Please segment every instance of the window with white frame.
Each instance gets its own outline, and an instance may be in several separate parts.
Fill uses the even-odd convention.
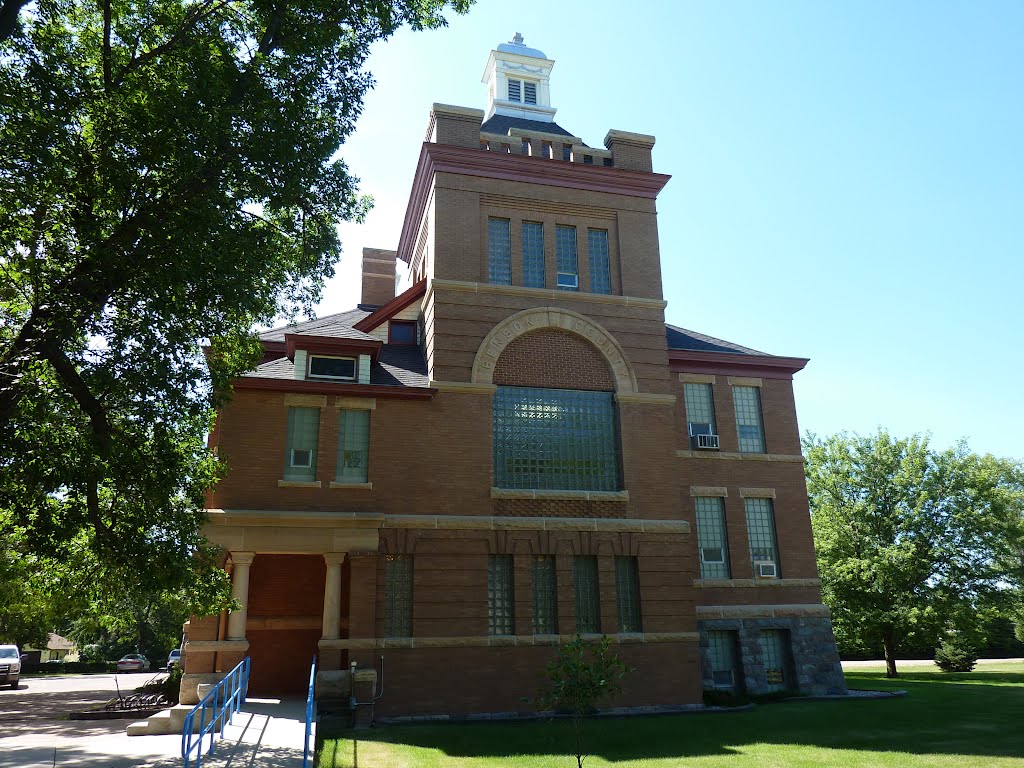
[[[715,419],[712,384],[708,383],[701,383],[685,382],[684,387],[684,397],[687,415],[688,434],[690,441],[691,448],[717,447],[717,427]],[[715,440],[709,439],[715,435]]]
[[[765,446],[759,386],[733,386],[733,395],[740,452],[751,453],[765,453]]]
[[[312,407],[289,407],[285,454],[284,481],[313,482],[316,478],[317,445],[318,441],[320,408]]]
[[[723,500],[718,497],[699,497],[695,499],[698,544],[700,556],[701,579],[726,579],[730,577],[729,557]]]
[[[357,373],[357,362],[355,357],[345,357],[314,355],[310,355],[308,359],[308,378],[338,379],[345,380],[355,380]]]
[[[340,410],[339,415],[338,445],[336,471],[336,482],[341,483],[362,484],[368,482],[368,453],[370,410]]]
[[[778,577],[780,573],[773,506],[771,498],[745,498],[745,507],[751,563],[755,577]]]

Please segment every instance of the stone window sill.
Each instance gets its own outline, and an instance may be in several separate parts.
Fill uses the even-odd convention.
[[[329,485],[330,489],[354,489],[371,490],[373,486],[372,482],[362,483],[348,483],[331,481]]]
[[[277,483],[278,487],[310,488],[321,488],[321,481],[301,481],[279,480]]]

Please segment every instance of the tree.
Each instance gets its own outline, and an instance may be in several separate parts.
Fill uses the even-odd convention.
[[[537,700],[539,708],[560,711],[567,711],[572,714],[575,739],[575,752],[578,768],[582,768],[586,753],[583,741],[583,716],[593,712],[598,703],[621,692],[620,681],[630,670],[610,648],[611,641],[606,635],[596,644],[587,643],[579,634],[572,640],[559,646],[556,657],[547,665],[546,670],[549,686]]]
[[[927,437],[894,438],[882,431],[870,436],[839,434],[821,440],[810,434],[804,441],[807,480],[816,550],[825,602],[832,608],[834,628],[841,645],[884,649],[888,677],[897,676],[896,657],[903,643],[914,636],[928,635],[934,645],[942,633],[955,629],[962,638],[978,634],[977,612],[1006,586],[1006,569],[1001,559],[1008,542],[1018,537],[1014,520],[1020,516],[1013,489],[1015,463],[970,453],[965,443],[940,453],[930,448]]]
[[[370,46],[406,23],[417,29],[441,26],[446,5],[463,13],[471,0],[394,0],[361,4],[331,0],[98,0],[0,0],[0,422],[0,534],[19,531],[25,550],[57,568],[75,589],[174,588],[202,579],[212,590],[194,590],[195,610],[223,608],[226,584],[204,576],[217,562],[198,533],[203,523],[202,494],[223,471],[204,445],[214,407],[229,394],[230,382],[259,358],[252,327],[311,308],[340,253],[336,222],[361,218],[369,205],[336,152],[353,128],[372,78],[363,68]]]

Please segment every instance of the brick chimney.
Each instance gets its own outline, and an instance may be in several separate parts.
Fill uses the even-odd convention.
[[[362,259],[362,283],[361,304],[383,305],[395,297],[396,258],[397,251],[369,248],[364,248]]]

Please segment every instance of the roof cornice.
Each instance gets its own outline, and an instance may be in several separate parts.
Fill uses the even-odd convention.
[[[725,375],[756,376],[767,378],[792,379],[792,375],[803,369],[810,360],[803,358],[714,352],[670,349],[668,355],[671,370]]]
[[[300,393],[373,397],[385,399],[407,399],[418,400],[431,398],[438,392],[435,388],[363,384],[346,384],[307,380],[264,378],[252,376],[236,378],[233,383],[235,389],[278,391]]]
[[[341,352],[369,353],[374,361],[378,358],[382,343],[381,341],[374,339],[352,339],[343,337],[285,333],[286,356],[294,361],[295,350],[300,349],[315,353],[331,354]]]
[[[424,278],[407,290],[371,313],[352,326],[357,330],[366,333],[376,328],[409,306],[417,299],[423,296],[426,291],[427,280]]]
[[[481,149],[425,142],[422,147],[410,195],[398,248],[398,258],[410,264],[418,226],[429,198],[434,176],[438,173],[450,173],[644,198],[654,200],[670,179],[669,175],[579,163],[573,163],[555,159],[532,157],[485,151]]]

